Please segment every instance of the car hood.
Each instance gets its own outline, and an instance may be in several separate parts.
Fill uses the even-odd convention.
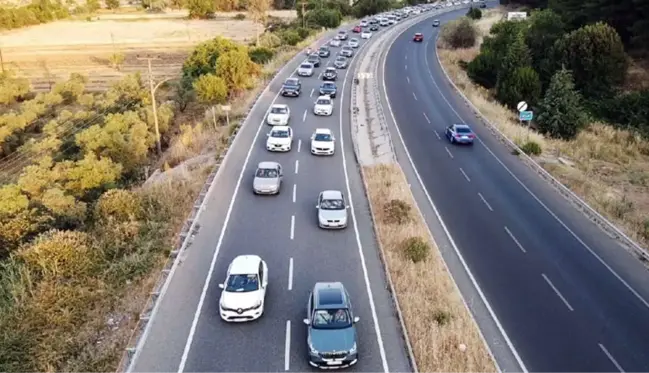
[[[253,182],[253,186],[254,188],[259,190],[270,189],[277,187],[279,183],[279,179],[277,178],[263,178],[255,177]]]
[[[334,88],[321,87],[320,90],[320,92],[327,93],[332,93],[336,92],[336,89]]]
[[[334,146],[334,142],[332,141],[318,141],[312,140],[312,145],[313,147],[326,148],[333,148]]]
[[[288,120],[288,114],[281,114],[275,113],[271,113],[269,114],[268,115],[268,120],[271,121],[284,121]]]
[[[220,304],[224,307],[232,309],[242,308],[242,309],[254,307],[261,299],[262,291],[246,292],[229,292],[223,291],[221,294]]]
[[[284,85],[283,88],[285,90],[296,90],[300,87],[296,85]]]
[[[311,72],[314,70],[311,68],[304,68],[300,67],[298,70],[298,71],[303,72]]]
[[[334,65],[338,66],[342,66],[346,64],[346,62],[344,61],[336,61],[335,60]]]
[[[311,347],[320,352],[350,351],[356,342],[356,333],[355,326],[343,329],[319,329],[309,328],[309,335]]]
[[[328,110],[332,110],[332,107],[328,105],[318,105],[316,104],[314,108],[316,110],[323,110],[327,111]]]
[[[347,213],[346,209],[338,210],[327,210],[319,209],[318,215],[320,219],[327,220],[339,220],[346,219],[347,215]]]
[[[287,145],[290,143],[291,139],[289,138],[283,138],[269,137],[268,139],[268,143],[270,144]]]

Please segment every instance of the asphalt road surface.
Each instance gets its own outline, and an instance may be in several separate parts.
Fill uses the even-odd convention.
[[[367,204],[355,161],[349,130],[349,105],[352,65],[346,70],[339,70],[338,89],[333,116],[317,117],[311,112],[321,81],[319,74],[331,65],[339,48],[332,48],[332,56],[325,59],[313,77],[302,78],[302,95],[296,98],[277,96],[283,82],[306,56],[293,60],[264,93],[253,110],[250,123],[243,128],[231,150],[232,154],[200,221],[201,228],[167,291],[133,371],[241,372],[282,371],[308,371],[305,318],[307,297],[316,281],[341,281],[350,293],[356,314],[362,320],[357,324],[359,361],[351,371],[379,372],[411,370],[375,243]],[[264,314],[258,321],[238,324],[225,323],[220,318],[218,308],[220,292],[218,285],[224,281],[228,264],[236,255],[255,254],[266,260],[269,270],[269,285]],[[318,194],[325,189],[342,190],[351,206],[348,229],[329,232],[318,228],[315,207]],[[261,123],[272,103],[288,104],[291,110],[290,124],[294,132],[293,149],[287,153],[273,153],[266,150],[265,145],[270,126]],[[255,196],[252,191],[252,180],[257,164],[263,161],[278,161],[285,170],[281,193],[276,196]],[[337,141],[335,155],[328,157],[310,155],[310,137],[317,127],[331,128]],[[209,272],[211,277],[204,288]],[[349,35],[360,38],[360,34]]]
[[[439,28],[433,28],[429,19],[413,26],[396,40],[388,53],[385,68],[385,85],[391,108],[402,137],[426,189],[469,267],[529,371],[649,371],[649,275],[643,265],[578,212],[562,197],[511,154],[476,119],[446,80],[436,57],[435,41]],[[473,146],[452,146],[444,136],[444,129],[449,125],[463,122],[471,125],[478,138]],[[463,10],[439,16],[442,23],[465,14]],[[416,43],[411,40],[415,32],[424,33],[424,43]]]

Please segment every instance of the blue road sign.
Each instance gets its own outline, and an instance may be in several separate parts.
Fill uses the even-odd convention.
[[[533,118],[533,111],[521,111],[519,117],[520,120],[523,121],[531,121]]]

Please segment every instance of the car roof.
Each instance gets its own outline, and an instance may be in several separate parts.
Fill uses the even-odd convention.
[[[330,129],[326,128],[316,128],[315,133],[316,134],[330,134],[333,132]]]
[[[288,105],[284,104],[274,104],[270,107],[273,108],[284,108],[288,109],[289,108]]]
[[[229,268],[229,274],[257,274],[259,267],[259,265],[262,260],[259,256],[255,255],[241,255],[234,258]]]
[[[289,130],[290,128],[290,126],[275,126],[271,129],[271,133],[272,131],[276,131]]]
[[[343,195],[341,191],[335,190],[326,190],[322,192],[322,195],[323,199],[342,199],[343,197]]]
[[[415,33],[415,35],[422,35],[422,33]]]
[[[344,286],[341,282],[319,282],[314,285],[313,291],[314,295],[315,307],[322,309],[333,309],[337,308],[348,307],[348,301]]]
[[[285,81],[285,83],[298,83],[299,81],[299,79],[297,78],[287,78]]]
[[[331,72],[331,70],[335,71],[337,70],[333,67],[327,67],[326,70],[330,70]]]
[[[455,128],[461,128],[470,129],[468,130],[472,129],[467,125],[463,124],[454,124]]]
[[[307,65],[311,67],[313,67],[313,64],[312,64],[308,62],[302,62],[300,66],[302,67],[303,66]]]
[[[270,161],[262,161],[261,163],[260,161],[257,167],[259,169],[272,169],[277,168],[278,165],[279,167],[279,163],[278,162]]]
[[[332,100],[330,96],[328,95],[322,95],[318,97],[317,100],[323,99]]]

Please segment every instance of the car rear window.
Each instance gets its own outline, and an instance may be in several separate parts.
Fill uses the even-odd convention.
[[[471,130],[469,128],[463,127],[456,127],[456,132],[461,133],[471,133]]]

